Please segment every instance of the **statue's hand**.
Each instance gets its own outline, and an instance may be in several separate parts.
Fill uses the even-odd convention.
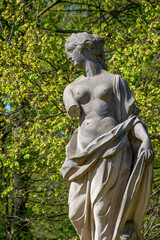
[[[154,157],[154,151],[153,153],[151,142],[149,138],[147,139],[145,139],[142,143],[140,147],[139,152],[140,156],[144,158],[145,162],[148,164],[152,162]]]

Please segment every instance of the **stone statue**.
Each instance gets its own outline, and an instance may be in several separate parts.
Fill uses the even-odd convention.
[[[84,32],[82,33],[72,34],[65,43],[65,49],[69,60],[77,67],[84,70],[84,74],[76,79],[65,88],[63,97],[65,106],[68,113],[71,117],[79,117],[80,122],[78,129],[75,130],[66,148],[66,159],[61,169],[61,174],[66,181],[70,182],[69,205],[69,216],[81,240],[143,240],[140,230],[144,217],[151,189],[152,181],[153,159],[154,155],[146,127],[143,122],[137,115],[139,111],[134,104],[135,101],[127,84],[121,76],[109,73],[105,70],[104,51],[103,52],[104,39],[96,34],[89,34]]]

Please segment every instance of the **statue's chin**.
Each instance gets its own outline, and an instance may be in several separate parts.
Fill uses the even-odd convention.
[[[80,69],[84,69],[83,66],[77,63],[78,64],[74,64],[75,67]]]
[[[83,64],[80,63],[76,61],[73,61],[72,64],[76,67],[80,69],[84,69]]]

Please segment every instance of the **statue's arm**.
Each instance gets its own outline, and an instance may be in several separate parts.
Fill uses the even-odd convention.
[[[150,140],[149,139],[149,137],[147,132],[142,123],[137,123],[132,130],[132,134],[137,138],[143,142],[144,141]]]
[[[75,98],[74,98],[72,90],[69,84],[65,89],[63,95],[63,100],[68,114],[72,117],[79,117],[81,114],[81,109],[79,104]]]
[[[133,127],[132,132],[133,136],[134,136],[139,139],[142,143],[140,147],[140,154],[143,154],[144,158],[145,159],[147,163],[149,163],[153,160],[154,156],[154,153],[152,149],[152,145],[147,132],[143,124],[142,123],[138,123]]]

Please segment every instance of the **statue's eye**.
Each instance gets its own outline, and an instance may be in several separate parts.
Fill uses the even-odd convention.
[[[67,51],[71,53],[72,53],[74,49],[72,48],[68,48]]]

